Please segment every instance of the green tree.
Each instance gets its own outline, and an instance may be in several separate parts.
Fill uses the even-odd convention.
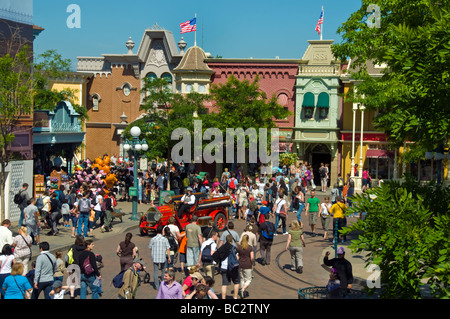
[[[275,119],[282,119],[292,114],[277,103],[277,99],[275,95],[268,97],[264,91],[260,90],[258,78],[251,82],[247,80],[241,81],[234,76],[230,76],[225,84],[212,85],[210,92],[214,107],[214,112],[210,113],[207,120],[207,126],[218,128],[225,134],[228,128],[236,129],[241,128],[245,131],[250,128],[254,128],[259,139],[259,128],[268,128],[267,134],[268,148],[270,150],[270,128],[276,128]],[[257,141],[246,140],[246,146],[248,151],[249,143],[256,143]]]
[[[146,138],[149,148],[146,154],[150,159],[161,158],[170,159],[171,151],[172,147],[179,141],[175,139],[172,141],[172,132],[177,128],[185,128],[194,133],[194,119],[203,119],[207,112],[204,103],[208,98],[208,96],[194,92],[185,95],[173,93],[165,79],[146,79],[142,92],[147,94],[141,109],[146,110],[146,115],[141,119],[130,124],[123,134],[125,138],[130,138],[129,130],[132,126],[136,125],[141,128],[141,138]]]
[[[344,233],[355,232],[359,233],[358,239],[352,241],[350,248],[359,253],[363,252],[367,253],[366,265],[375,264],[380,267],[381,297],[390,299],[397,298],[423,298],[428,285],[428,293],[435,298],[450,298],[450,243],[448,239],[450,235],[450,187],[446,188],[432,184],[425,186],[409,178],[405,183],[391,182],[384,183],[383,186],[370,190],[366,195],[354,195],[354,206],[349,210],[349,214],[359,212],[367,212],[365,219],[359,220],[350,227],[344,229]]]
[[[54,51],[50,50],[42,55],[43,61],[35,64],[34,65],[31,58],[32,54],[28,46],[24,45],[20,50],[14,51],[14,54],[10,54],[0,57],[0,196],[2,203],[4,203],[6,176],[6,168],[9,164],[12,158],[12,154],[8,150],[9,145],[15,140],[14,132],[19,125],[21,119],[25,116],[32,116],[34,109],[53,109],[58,101],[62,99],[61,93],[48,89],[48,80],[50,76],[54,78],[61,77],[67,70],[64,60]],[[1,214],[2,221],[5,216],[5,205],[2,205]]]
[[[342,35],[343,42],[333,46],[333,53],[342,60],[351,58],[358,71],[353,71],[353,77],[359,81],[357,93],[349,95],[349,99],[364,103],[368,109],[377,109],[379,114],[375,119],[376,126],[385,131],[391,141],[398,145],[402,145],[404,141],[414,141],[417,147],[433,150],[438,146],[448,141],[450,129],[449,113],[450,109],[448,89],[450,80],[448,67],[450,54],[449,34],[450,30],[449,1],[425,0],[410,1],[406,0],[363,0],[361,8],[352,14],[350,18],[339,27],[338,33]],[[380,9],[380,27],[368,27],[367,22],[374,16],[366,10],[370,4],[377,4]],[[387,66],[381,77],[370,77],[365,67],[368,61]]]

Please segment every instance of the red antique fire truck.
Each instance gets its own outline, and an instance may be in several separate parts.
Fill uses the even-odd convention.
[[[206,225],[211,218],[214,222],[214,225],[220,232],[226,229],[228,222],[228,212],[231,205],[231,199],[229,195],[225,194],[221,197],[215,197],[209,198],[207,193],[194,193],[196,201],[189,213],[184,214],[181,219],[176,215],[180,204],[182,195],[177,195],[173,196],[167,195],[164,198],[164,204],[159,206],[150,207],[146,213],[141,217],[139,222],[141,235],[145,235],[155,233],[158,225],[167,225],[170,217],[174,216],[181,231],[184,230],[186,225],[190,223],[191,217],[194,214],[198,216],[198,225]]]

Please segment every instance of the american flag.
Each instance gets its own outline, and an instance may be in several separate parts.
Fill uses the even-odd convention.
[[[192,19],[187,21],[180,24],[181,32],[180,32],[181,34],[184,33],[196,31],[196,18],[194,18]]]
[[[322,11],[316,26],[315,30],[320,34],[321,30],[320,25],[323,24],[323,9],[322,7]]]

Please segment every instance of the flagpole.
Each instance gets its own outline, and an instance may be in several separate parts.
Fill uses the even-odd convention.
[[[322,40],[323,34],[323,27],[324,23],[322,22],[321,26],[320,39],[321,40]],[[322,21],[324,21],[324,16],[323,5],[322,8]]]
[[[196,34],[197,32],[195,28],[195,37],[194,46],[197,46],[196,38]],[[195,14],[195,20],[197,17],[196,12]]]

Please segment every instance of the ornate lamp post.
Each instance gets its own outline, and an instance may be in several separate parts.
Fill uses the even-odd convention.
[[[139,151],[148,151],[148,146],[145,139],[139,140],[139,137],[141,133],[140,127],[135,126],[131,128],[130,132],[132,136],[131,140],[125,138],[124,145],[124,150],[126,151],[133,150],[134,164],[133,162],[134,168],[134,186],[129,190],[130,194],[133,198],[132,205],[132,213],[131,220],[138,220],[137,213],[138,190],[137,169],[137,162],[139,155]]]

